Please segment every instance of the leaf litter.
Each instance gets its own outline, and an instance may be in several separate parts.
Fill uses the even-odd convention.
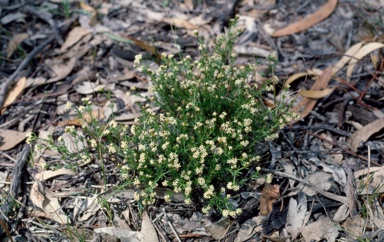
[[[6,58],[2,58],[1,87],[4,96],[1,101],[2,114],[0,123],[1,177],[1,195],[0,236],[12,234],[14,240],[27,235],[34,240],[60,239],[63,235],[75,241],[85,238],[95,241],[112,237],[123,241],[219,241],[258,241],[262,239],[272,241],[335,241],[339,239],[363,239],[380,241],[384,238],[382,200],[384,175],[381,168],[383,159],[382,116],[383,108],[383,43],[384,30],[381,24],[362,35],[356,34],[369,24],[384,20],[371,0],[362,3],[342,2],[333,0],[310,3],[298,1],[244,1],[227,2],[171,1],[165,6],[142,1],[116,1],[109,3],[67,1],[67,8],[61,0],[44,3],[27,3],[28,7],[14,5],[4,6],[0,19],[9,38],[2,39]],[[144,96],[150,96],[151,83],[142,78],[133,67],[134,55],[141,53],[152,59],[154,68],[161,52],[177,53],[181,51],[197,57],[198,47],[192,31],[197,28],[207,40],[224,31],[228,20],[238,13],[245,27],[234,49],[243,63],[260,61],[273,50],[280,54],[276,74],[281,80],[278,85],[289,85],[294,96],[292,109],[301,115],[301,120],[283,129],[274,145],[281,153],[280,158],[271,160],[276,151],[271,145],[261,151],[263,169],[274,174],[273,184],[267,184],[262,178],[244,187],[240,192],[250,196],[242,196],[235,203],[245,211],[237,219],[223,218],[200,214],[195,207],[183,204],[183,197],[174,197],[171,204],[163,204],[160,196],[159,203],[140,214],[131,187],[124,187],[113,162],[102,168],[95,162],[84,163],[74,160],[63,160],[52,150],[34,150],[34,158],[23,166],[24,139],[31,129],[42,137],[62,137],[67,147],[74,150],[89,145],[76,143],[62,132],[66,126],[76,125],[80,137],[83,121],[63,111],[66,102],[78,103],[84,97],[93,97],[94,115],[102,122],[112,119],[131,124],[141,115],[140,103],[145,101]],[[13,212],[17,207],[6,203],[11,195],[27,211],[19,221]],[[33,52],[37,45],[52,36],[52,32],[60,34],[54,40],[22,62],[25,54]],[[111,103],[96,92],[98,85],[111,92],[116,108],[110,108]],[[261,83],[268,74],[268,70],[260,68],[255,81]],[[47,14],[38,17],[31,8],[38,8]],[[102,169],[109,174],[105,184],[100,175]],[[22,182],[29,187],[15,187],[22,173]],[[39,24],[39,29],[24,20],[28,18]],[[370,121],[361,113],[373,115]]]

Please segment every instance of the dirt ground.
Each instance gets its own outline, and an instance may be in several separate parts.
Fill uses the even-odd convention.
[[[259,0],[170,0],[160,1],[130,0],[98,1],[54,0],[48,1],[0,0],[1,43],[0,72],[1,83],[0,100],[0,241],[303,241],[384,241],[384,214],[383,209],[384,157],[384,0],[321,0],[317,1]],[[140,114],[141,96],[124,96],[127,91],[136,90],[143,95],[149,92],[148,79],[134,67],[135,56],[141,54],[148,65],[156,67],[161,53],[188,54],[194,59],[199,58],[199,47],[193,30],[197,30],[210,47],[215,36],[226,32],[230,19],[239,16],[238,28],[242,31],[233,48],[238,58],[235,64],[257,63],[256,82],[261,82],[274,74],[280,79],[278,86],[289,86],[288,100],[293,102],[292,110],[300,115],[300,120],[284,127],[276,140],[254,147],[262,157],[260,164],[262,174],[273,174],[273,183],[267,184],[264,178],[252,180],[238,191],[237,206],[244,212],[236,218],[224,217],[217,213],[203,214],[198,204],[184,204],[183,200],[166,203],[160,194],[154,205],[145,207],[143,214],[134,198],[134,187],[124,185],[118,166],[113,160],[103,165],[94,160],[80,164],[59,158],[54,151],[36,149],[38,143],[28,144],[26,139],[31,131],[41,138],[61,136],[66,127],[72,125],[81,130],[83,122],[65,109],[67,101],[77,106],[86,96],[96,108],[95,113],[101,123],[114,118],[117,122],[131,125]],[[278,62],[275,73],[270,73],[264,61],[273,52],[277,52]],[[110,92],[110,100],[98,93],[96,89],[101,85]],[[265,95],[265,102],[273,105],[274,95]],[[118,109],[108,108],[111,102],[117,103]],[[279,98],[283,95],[279,87],[276,91]]]

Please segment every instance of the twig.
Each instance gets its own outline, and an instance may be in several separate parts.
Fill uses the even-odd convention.
[[[319,135],[316,134],[309,131],[306,132],[313,136],[314,136],[322,140],[326,143],[331,144],[339,148],[345,152],[359,158],[363,160],[367,161],[369,160],[365,157],[345,148],[344,148],[337,143],[338,142],[330,141],[324,138]],[[371,163],[379,167],[381,167],[381,164],[377,163],[378,162],[371,161]]]
[[[161,217],[165,216],[165,208],[163,208],[163,211],[157,216],[156,217],[156,218],[152,220],[152,223],[160,236],[161,236],[164,241],[167,241],[163,234],[162,234],[160,230],[156,224],[156,221],[161,219]]]
[[[14,72],[7,80],[3,85],[1,90],[0,93],[0,107],[3,107],[6,95],[8,90],[13,83],[14,80],[21,70],[23,70],[28,63],[32,60],[32,58],[36,55],[55,39],[55,37],[51,37],[49,38],[38,46],[31,52],[25,58]]]
[[[369,184],[372,177],[371,176],[367,176],[365,187],[367,188],[366,201],[365,201],[367,208],[367,209],[371,209],[370,206],[371,203],[369,202],[370,198],[370,196],[368,190]],[[368,148],[368,166],[367,174],[370,174],[371,162],[371,150],[369,145]],[[369,219],[366,219],[363,228],[363,234],[365,234],[367,226]],[[369,213],[368,214],[369,216]]]
[[[176,230],[170,220],[166,212],[165,207],[164,210],[164,217],[170,227],[174,234],[178,242],[181,242],[181,240]]]
[[[30,153],[30,146],[29,144],[25,144],[22,150],[14,167],[12,181],[9,195],[8,196],[5,200],[4,205],[0,209],[5,213],[0,215],[0,219],[4,220],[13,209],[14,200],[17,198],[19,188],[21,183],[22,177],[22,173],[24,172],[26,163],[27,163],[27,159]],[[3,237],[4,231],[5,233],[4,228],[0,227],[0,237]]]
[[[40,18],[49,24],[53,32],[57,42],[61,45],[63,44],[63,40],[60,34],[59,28],[58,28],[56,23],[53,19],[50,13],[46,11],[40,11],[30,6],[27,6],[24,8],[26,12],[33,14]]]
[[[293,130],[320,130],[324,129],[332,132],[343,136],[350,137],[351,134],[348,132],[332,126],[327,124],[316,124],[318,125],[306,126],[298,126],[288,127],[284,129],[288,131]]]
[[[261,169],[264,171],[283,177],[297,181],[307,186],[311,189],[323,195],[324,196],[342,203],[348,206],[348,199],[345,197],[341,196],[325,191],[324,190],[319,188],[307,181],[296,177],[293,175],[277,171],[268,169]]]
[[[24,170],[25,166],[27,162],[27,159],[30,153],[30,146],[29,144],[25,144],[21,153],[15,165],[13,170],[13,174],[10,192],[11,192],[12,199],[16,198],[22,178],[22,174]]]

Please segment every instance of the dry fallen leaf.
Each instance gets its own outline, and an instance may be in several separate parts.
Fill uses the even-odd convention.
[[[138,46],[143,49],[147,51],[153,55],[156,56],[156,57],[159,61],[161,57],[160,56],[155,46],[149,44],[141,40],[139,40],[135,38],[130,36],[122,37],[123,38],[125,38],[131,41]]]
[[[147,211],[144,211],[143,214],[142,225],[141,230],[140,232],[144,235],[145,235],[143,239],[140,241],[145,242],[154,242],[159,241],[156,230],[149,217]]]
[[[248,8],[250,8],[252,9],[244,13],[245,14],[255,19],[263,17],[264,15],[268,13],[270,8],[273,8],[274,5],[276,5],[276,0],[250,0],[252,1],[247,0],[243,0],[241,4],[242,5],[247,5]]]
[[[383,210],[381,206],[381,202],[378,201],[378,199],[375,199],[374,204],[372,204],[372,208],[375,208],[373,209],[368,209],[369,216],[370,220],[374,223],[377,228],[380,229],[383,227],[384,227],[384,222],[383,217],[384,219],[384,214]]]
[[[327,88],[323,90],[300,90],[299,93],[301,96],[309,98],[316,99],[322,98],[332,93],[335,89],[336,88]]]
[[[137,242],[144,241],[141,239],[145,238],[145,235],[140,232],[135,231],[131,231],[129,230],[116,227],[105,227],[103,228],[98,228],[94,229],[94,232],[97,233],[104,233],[115,236],[117,238],[121,240],[119,241],[133,242]]]
[[[307,116],[314,107],[316,104],[317,100],[304,97],[298,104],[296,104],[291,110],[294,112],[300,114],[300,118],[303,118]],[[310,90],[313,91],[318,91],[327,87],[328,84],[331,79],[332,75],[332,66],[328,66],[322,73],[313,85]],[[294,122],[297,121],[296,119]]]
[[[371,52],[377,49],[383,48],[384,46],[384,44],[377,42],[373,42],[375,43],[369,43],[360,48],[353,56],[349,62],[346,74],[347,78],[348,82],[349,81],[352,74],[353,69],[358,61],[359,60]]]
[[[79,205],[78,209],[82,209],[82,211],[76,210],[74,210],[74,214],[77,214],[75,215],[82,213],[82,215],[79,219],[78,217],[78,221],[86,221],[92,216],[96,214],[96,212],[100,210],[101,208],[100,204],[99,203],[97,194],[93,195],[95,196],[85,198],[80,201],[79,201],[78,205]]]
[[[5,101],[4,102],[4,107],[5,107],[11,104],[17,99],[19,98],[23,91],[26,86],[27,80],[27,78],[26,77],[22,77],[19,81],[17,81],[15,85],[9,93]],[[2,109],[0,113],[3,114],[3,112],[6,110],[4,109],[6,108]]]
[[[262,191],[262,194],[260,202],[260,215],[267,216],[272,211],[272,207],[273,203],[277,201],[280,197],[279,185],[274,185],[266,183]]]
[[[43,184],[44,181],[60,175],[76,175],[76,173],[71,170],[67,169],[61,169],[54,171],[44,171],[36,174],[34,178],[35,180],[30,193],[30,198],[34,205],[42,209],[47,217],[61,224],[66,224],[70,223],[68,218],[65,214],[59,201],[54,192]]]
[[[104,115],[105,110],[102,108],[98,107],[94,107],[91,114],[85,112],[82,114],[82,118],[76,118],[69,120],[62,121],[58,123],[58,125],[63,126],[73,125],[76,126],[80,127],[86,122],[88,122],[92,119],[90,118],[95,118],[100,121],[105,119],[105,113]]]
[[[7,181],[8,176],[9,172],[7,171],[3,171],[1,172],[0,173],[0,181]],[[5,183],[0,183],[0,187],[2,190],[5,185]]]
[[[342,224],[342,228],[345,230],[346,236],[347,241],[354,241],[362,236],[363,236],[364,232],[366,228],[366,224],[368,224],[365,218],[362,218],[361,215],[358,215],[352,218],[347,218],[347,220]]]
[[[74,138],[71,134],[65,133],[63,133],[61,137],[62,137],[64,143],[69,152],[73,153],[78,152],[82,150],[86,147],[87,147],[85,139],[83,140],[85,141],[76,141],[77,138]],[[75,137],[84,137],[84,132],[83,134],[82,130],[77,130],[77,135],[79,135]],[[83,160],[78,160],[77,163],[83,162]]]
[[[355,184],[359,185],[356,189],[358,194],[362,195],[371,194],[376,193],[374,194],[379,194],[384,192],[383,180],[384,178],[384,168],[382,167],[369,167],[371,168],[367,168],[354,172]],[[368,178],[368,183],[367,181]]]
[[[0,129],[0,137],[3,137],[4,139],[0,141],[0,149],[1,151],[5,151],[10,149],[14,147],[24,140],[26,138],[26,134],[30,132],[32,130],[28,130],[25,132],[20,132],[12,130],[6,129]]]
[[[94,26],[97,22],[97,12],[94,8],[87,4],[83,2],[80,2],[80,5],[82,9],[90,13],[91,16],[87,18],[89,18],[89,26]]]
[[[316,185],[317,188],[326,191],[330,189],[332,185],[330,181],[332,180],[332,175],[328,173],[320,171],[318,171],[318,172],[310,174],[311,175],[306,176],[305,180],[312,184]],[[316,195],[317,191],[313,190],[311,187],[305,186],[302,191],[307,195],[309,196],[313,196]]]
[[[79,41],[63,53],[61,57],[63,59],[80,59],[86,54],[90,52],[88,51],[92,48],[97,46],[99,44],[93,44],[92,41],[94,39],[92,35],[87,35],[84,37]]]
[[[298,200],[294,199],[295,198],[290,198],[288,211],[286,227],[287,230],[291,235],[292,240],[295,240],[299,234],[300,233],[300,229],[304,224],[305,219],[307,211],[307,199],[306,195],[302,192],[301,191],[298,195]]]
[[[226,233],[228,228],[231,224],[231,223],[230,219],[226,218],[227,219],[224,219],[206,226],[205,227],[206,231],[209,232],[214,239],[219,241],[220,240],[225,236],[225,232]]]
[[[344,204],[340,206],[334,215],[332,219],[333,221],[337,222],[341,222],[345,220],[349,215],[350,213],[348,205]]]
[[[346,63],[348,63],[351,59],[361,47],[364,43],[365,42],[359,42],[351,47],[346,51],[344,55],[335,65],[332,71],[332,73],[333,75],[337,73],[340,69],[344,67]]]
[[[305,72],[303,72],[297,73],[289,77],[284,83],[284,87],[287,88],[291,85],[290,84],[302,77],[311,76],[320,76],[323,71],[323,70],[318,69],[314,68],[316,69],[310,69]]]
[[[124,113],[114,118],[114,120],[118,121],[122,121],[133,120],[136,118],[140,117],[144,114],[137,112],[139,113]]]
[[[87,81],[80,83],[74,86],[76,87],[73,89],[77,90],[75,91],[81,94],[91,94],[95,92],[96,92],[96,87],[98,86],[97,84],[93,82],[92,82]]]
[[[315,241],[321,241],[325,238],[325,241],[332,242],[336,241],[336,237],[339,235],[336,225],[327,217],[322,217],[317,221],[310,224],[304,227],[300,228],[300,231],[304,240],[304,241],[308,242]]]
[[[55,64],[51,67],[54,72],[55,76],[48,80],[47,80],[45,84],[49,83],[56,82],[65,78],[70,74],[74,67],[77,60],[76,58],[72,58],[67,62],[65,63]]]
[[[29,35],[26,33],[21,33],[13,35],[11,39],[9,40],[8,45],[6,49],[7,58],[10,58],[19,45],[24,41],[24,39],[28,38]]]
[[[182,28],[191,30],[200,29],[200,27],[193,24],[189,21],[187,16],[183,14],[178,14],[178,17],[174,17],[170,18],[164,17],[164,14],[157,12],[152,11],[146,8],[145,13],[148,19],[151,19],[160,22],[165,22],[178,28]]]
[[[235,239],[235,242],[241,242],[246,241],[252,237],[255,234],[261,231],[262,227],[262,220],[265,219],[265,216],[258,216],[256,217],[251,218],[253,219],[248,219],[247,221],[243,223]]]
[[[190,29],[191,30],[199,29],[199,26],[197,26],[189,22],[189,20],[180,19],[174,18],[164,18],[161,20],[171,25],[173,25],[177,27],[178,28]]]
[[[78,42],[85,36],[89,34],[90,34],[90,30],[87,29],[82,27],[74,27],[69,33],[64,43],[63,44],[60,49],[60,53],[62,53],[64,52]]]
[[[336,7],[338,2],[337,0],[328,0],[328,2],[322,7],[311,15],[307,16],[300,20],[296,22],[291,24],[284,28],[276,31],[270,36],[274,37],[277,37],[294,34],[302,31],[309,28],[325,19],[330,15],[332,14]]]
[[[373,122],[366,125],[362,128],[352,134],[349,141],[349,144],[353,152],[356,152],[360,143],[363,142],[367,141],[370,136],[384,128],[384,118],[379,118],[381,119],[378,119]]]

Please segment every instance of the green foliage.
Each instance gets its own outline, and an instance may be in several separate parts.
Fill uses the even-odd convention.
[[[186,203],[191,203],[196,195],[204,197],[206,201],[204,212],[216,207],[223,215],[236,216],[240,211],[236,211],[230,200],[249,178],[243,176],[259,159],[254,150],[255,144],[276,138],[279,129],[291,121],[293,116],[286,105],[279,103],[273,109],[264,105],[262,98],[264,92],[274,90],[276,77],[260,86],[255,85],[251,86],[248,79],[254,69],[252,63],[240,68],[234,65],[236,57],[231,51],[237,34],[233,22],[226,35],[219,35],[214,41],[214,50],[211,55],[202,38],[199,38],[201,58],[193,62],[189,55],[178,61],[172,54],[162,54],[162,64],[156,72],[144,65],[139,68],[151,78],[156,95],[155,102],[163,111],[158,116],[147,106],[142,118],[135,120],[139,123],[131,127],[131,136],[127,136],[121,145],[126,163],[122,168],[124,177],[134,180],[134,185],[144,189],[136,194],[136,199],[146,204],[154,203],[156,187],[162,186],[184,194]],[[134,60],[136,65],[140,65],[141,55]],[[271,69],[275,65],[276,58],[271,57]]]
[[[194,62],[190,56],[181,57],[178,61],[172,54],[162,54],[163,64],[155,72],[144,65],[140,65],[141,55],[136,56],[135,65],[140,66],[141,71],[149,76],[153,84],[154,94],[143,110],[143,116],[135,120],[136,124],[129,127],[111,120],[108,124],[101,124],[92,114],[92,107],[89,100],[83,99],[84,106],[74,107],[69,102],[66,108],[75,108],[79,118],[84,119],[83,136],[73,127],[66,127],[65,132],[73,137],[76,142],[72,150],[68,149],[63,140],[54,141],[52,137],[48,140],[48,148],[55,149],[67,159],[77,159],[83,162],[88,162],[96,156],[103,168],[104,159],[114,160],[120,164],[122,178],[136,189],[135,198],[140,206],[155,203],[157,187],[168,188],[171,193],[184,193],[185,203],[189,204],[203,197],[203,212],[218,211],[225,216],[237,216],[242,212],[233,203],[233,199],[237,196],[240,189],[248,180],[258,175],[260,168],[256,166],[260,158],[256,154],[254,146],[258,143],[275,139],[278,135],[278,130],[291,121],[296,116],[288,112],[289,107],[282,102],[275,101],[274,109],[263,104],[262,96],[266,92],[274,91],[277,80],[276,76],[259,86],[250,82],[255,65],[250,64],[240,67],[235,66],[236,55],[231,50],[239,32],[235,28],[234,20],[225,35],[219,35],[214,41],[214,48],[211,54],[198,32],[194,32],[198,38],[201,57]],[[271,56],[268,60],[272,71],[276,63],[276,56]],[[161,112],[157,114],[150,108],[154,105],[160,107]],[[164,196],[165,202],[170,202],[171,194]],[[30,135],[28,141],[33,141],[37,137]],[[251,174],[249,170],[256,167],[255,173]]]

